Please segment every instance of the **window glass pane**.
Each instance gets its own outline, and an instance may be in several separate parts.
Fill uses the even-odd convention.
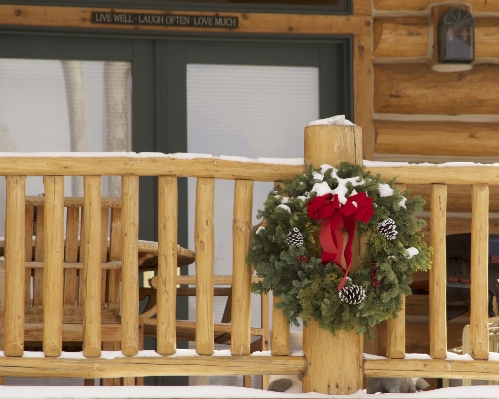
[[[259,66],[187,64],[187,105],[188,151],[192,153],[239,156],[253,158],[303,158],[303,129],[309,122],[319,118],[319,70],[315,67]],[[215,194],[215,275],[232,275],[232,229],[234,181],[216,181]],[[253,214],[253,224],[257,224],[256,211],[262,208],[268,193],[272,188],[273,183],[256,183],[254,189]],[[189,179],[188,187],[189,197],[189,248],[194,248],[194,215],[196,180]],[[193,385],[218,384],[240,384],[236,377],[192,377],[189,382]],[[226,302],[226,297],[215,297],[215,322],[220,322]],[[253,296],[252,325],[259,326],[260,310],[259,299]],[[189,314],[194,320],[195,312],[195,300],[189,303]],[[227,349],[227,346],[220,346],[216,349]],[[196,273],[191,265],[191,273]]]
[[[72,61],[64,60],[0,59],[0,152],[75,152],[129,151],[131,147],[131,62]],[[65,196],[83,196],[83,181],[80,176],[65,179]],[[26,195],[37,195],[43,193],[43,177],[28,177]],[[103,178],[103,195],[120,195],[120,182],[115,178]],[[0,178],[0,229],[2,236],[4,231],[5,195],[5,180]]]

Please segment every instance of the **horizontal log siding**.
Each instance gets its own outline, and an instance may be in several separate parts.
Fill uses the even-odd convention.
[[[375,19],[373,26],[373,57],[422,57],[426,56],[428,51],[429,31],[430,31],[428,19],[423,17],[408,17],[404,18],[383,18]]]
[[[499,114],[499,65],[476,65],[469,71],[441,73],[433,71],[429,66],[422,64],[385,64],[374,66],[374,112],[382,113],[449,115],[470,114]]]
[[[382,17],[374,20],[373,27],[373,56],[378,58],[389,57],[426,57],[429,50],[430,30],[430,21],[425,17]],[[499,58],[499,18],[488,17],[482,18],[475,18],[475,58]]]
[[[433,156],[437,155],[444,156],[486,156],[495,157],[499,152],[499,142],[498,137],[499,123],[473,123],[441,122],[406,122],[378,120],[374,122],[375,134],[375,152],[379,154],[403,154]]]
[[[411,1],[403,0],[373,0],[373,5],[375,10],[394,11],[422,11],[437,2],[434,0],[409,0]],[[488,0],[456,0],[451,2],[454,4],[470,5],[474,12],[499,12],[499,2]]]

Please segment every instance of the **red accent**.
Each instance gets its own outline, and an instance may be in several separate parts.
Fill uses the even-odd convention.
[[[323,196],[316,196],[307,204],[308,210],[308,216],[315,221],[321,220],[320,234],[319,238],[323,250],[322,259],[323,264],[332,262],[340,266],[345,273],[338,287],[338,291],[342,289],[345,283],[351,263],[352,257],[352,245],[356,226],[355,221],[360,221],[367,223],[374,214],[372,203],[372,198],[366,196],[365,192],[362,192],[348,197],[345,204],[341,205],[337,194],[334,195],[330,193]],[[343,228],[348,232],[348,238],[344,251],[343,246],[344,239]],[[346,267],[341,266],[342,255],[345,259]]]

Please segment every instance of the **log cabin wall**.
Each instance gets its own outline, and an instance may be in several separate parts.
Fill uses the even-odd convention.
[[[387,161],[434,162],[466,161],[486,163],[497,162],[499,149],[499,2],[480,0],[437,2],[428,0],[372,0],[373,10],[373,124],[374,144],[373,159]],[[457,7],[464,8],[472,14],[475,22],[475,60],[471,65],[451,64],[442,65],[437,63],[437,26],[439,17],[448,10]],[[470,214],[471,206],[471,191],[449,185],[448,220],[447,233],[469,231],[471,224]],[[491,185],[490,222],[490,233],[499,233],[499,187]],[[425,211],[429,210],[430,200],[429,187],[408,186],[415,192],[421,193],[427,201]]]

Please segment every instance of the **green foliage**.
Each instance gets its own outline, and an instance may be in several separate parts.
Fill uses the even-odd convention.
[[[324,165],[319,169],[308,167],[306,173],[284,183],[269,193],[263,209],[258,212],[258,217],[265,219],[265,226],[257,229],[247,260],[264,280],[254,284],[253,289],[256,293],[271,291],[282,300],[277,306],[282,310],[289,323],[297,325],[313,318],[324,328],[334,333],[340,329],[348,331],[355,329],[359,334],[365,334],[370,337],[370,327],[396,315],[401,308],[403,295],[411,295],[409,285],[412,281],[412,273],[417,270],[427,270],[430,266],[430,250],[421,239],[420,229],[426,225],[423,220],[414,218],[413,213],[421,211],[424,202],[418,195],[408,200],[408,190],[400,191],[394,187],[394,181],[383,182],[379,175],[373,176],[358,165],[342,163],[333,169]],[[322,249],[319,240],[320,220],[316,222],[309,218],[307,204],[315,196],[314,185],[325,181],[332,190],[342,183],[346,187],[347,195],[363,192],[373,200],[374,215],[367,223],[357,222],[356,232],[367,237],[366,249],[357,261],[359,266],[348,274],[347,285],[356,284],[365,290],[366,298],[358,305],[343,303],[338,294],[338,285],[344,273],[340,267],[332,263],[323,265],[321,258]],[[398,233],[393,241],[386,239],[377,228],[378,223],[389,218],[393,219]],[[287,234],[295,226],[303,236],[304,244],[298,247],[288,244]],[[390,195],[381,195],[380,184],[388,184],[394,192]],[[340,183],[340,179],[351,179],[346,182]]]

